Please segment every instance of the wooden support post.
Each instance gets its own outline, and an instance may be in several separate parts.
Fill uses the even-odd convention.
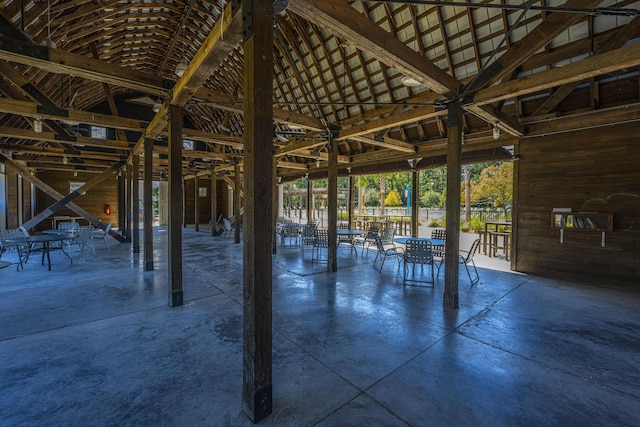
[[[117,183],[118,189],[117,194],[118,216],[118,229],[126,242],[125,206],[125,197],[126,199],[125,185],[126,165],[124,165],[120,172],[117,179]]]
[[[419,231],[419,178],[420,170],[412,170],[412,178],[411,201],[410,200],[411,208],[411,237],[418,237]]]
[[[458,292],[459,272],[459,240],[460,236],[461,170],[462,121],[463,111],[458,103],[449,104],[448,111],[447,171],[446,226],[445,268],[444,299],[443,303],[446,308],[459,308],[459,296]]]
[[[139,223],[139,173],[139,166],[140,160],[139,155],[132,155],[132,213],[133,211],[132,223],[133,254],[137,254],[140,252]]]
[[[307,223],[311,223],[312,222],[313,214],[313,194],[312,196],[313,182],[309,179],[307,174],[307,182],[306,203],[306,209]]]
[[[182,111],[180,106],[170,105],[169,110],[168,168],[169,215],[168,222],[168,258],[169,280],[169,306],[174,307],[183,305],[182,264],[182,235],[181,224],[183,211],[182,198]]]
[[[235,234],[234,237],[234,243],[240,243],[241,239],[242,220],[240,198],[241,181],[240,164],[236,162],[235,165],[235,187],[233,195],[233,199],[234,215],[235,220],[234,229]]]
[[[214,160],[211,166],[211,201],[210,199],[211,207],[211,220],[212,224],[211,229],[212,236],[215,236],[217,231],[217,218],[218,220],[217,211],[217,178],[215,170],[216,165],[216,161]]]
[[[336,140],[330,138],[329,143],[328,170],[328,221],[328,257],[327,272],[333,272],[337,271],[337,182],[338,168],[337,157],[338,149]]]
[[[515,158],[513,162],[513,185],[512,204],[511,217],[512,221],[511,244],[509,249],[510,269],[516,271],[517,271],[517,263],[518,231],[519,203],[519,167],[520,163],[519,159],[520,151],[520,145],[515,143],[514,150]]]
[[[264,0],[242,0],[242,13],[244,33],[244,117],[245,121],[244,166],[245,221],[243,269],[244,273],[243,334],[243,410],[255,424],[272,412],[272,249],[273,222],[269,214],[272,210],[272,156],[272,124],[273,114],[272,99],[273,59],[273,2]],[[241,188],[237,185],[238,199]],[[239,225],[239,208],[237,212]]]
[[[272,161],[272,200],[275,202],[272,202],[272,222],[273,230],[276,230],[276,225],[278,216],[280,199],[279,200],[280,188],[281,187],[278,183],[277,171],[277,167],[278,157],[273,156]],[[272,253],[273,255],[277,254],[277,237],[274,231],[272,234]]]
[[[188,224],[187,223],[187,208],[186,187],[186,181],[182,178],[181,185],[182,199],[181,199],[183,204],[182,211],[182,222],[183,228],[186,228]]]
[[[194,205],[195,227],[195,231],[199,231],[200,215],[199,210],[200,212],[199,195],[199,177],[196,173],[196,175],[194,179]]]
[[[354,196],[355,194],[355,179],[349,174],[349,190],[347,194],[347,208],[349,212],[348,214],[349,218],[349,223],[353,229],[353,212],[356,207],[356,200]]]
[[[144,271],[151,271],[154,269],[153,260],[153,203],[152,197],[153,191],[152,187],[153,179],[153,138],[145,138],[144,143],[144,180],[143,187],[144,209],[144,221],[143,225],[144,237]]]
[[[128,163],[126,166],[126,170],[125,191],[125,225],[126,235],[125,235],[127,242],[131,242],[131,230],[132,208],[132,165]]]

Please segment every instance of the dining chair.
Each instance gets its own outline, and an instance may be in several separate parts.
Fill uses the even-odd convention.
[[[479,274],[474,261],[474,257],[477,252],[481,242],[480,238],[473,240],[469,250],[460,250],[461,255],[459,255],[458,260],[459,263],[464,265],[472,286],[480,280]],[[436,275],[439,276],[440,268],[445,261],[444,257],[438,266]],[[476,277],[472,277],[469,267],[469,263],[473,268],[475,276]]]
[[[108,250],[110,251],[110,246],[107,238],[112,227],[112,223],[110,222],[106,227],[104,230],[100,228],[96,229],[96,228],[93,229],[91,239],[91,243],[93,250],[94,255],[95,253],[95,248],[93,244],[93,239],[98,238],[102,238]]]
[[[433,255],[441,260],[444,258],[445,250],[445,245],[432,245]],[[431,234],[431,238],[446,241],[446,229],[434,229]]]
[[[404,265],[403,274],[403,283],[412,282],[408,284],[414,285],[417,283],[429,283],[433,286],[435,285],[434,266],[434,254],[432,246],[428,240],[418,239],[409,239],[406,244],[403,256]],[[429,265],[431,270],[430,280],[422,278],[422,274],[416,277],[415,269],[416,265],[420,265],[422,273],[424,265]],[[411,278],[407,278],[407,274],[409,269],[409,264],[412,264],[412,269]]]
[[[383,243],[382,235],[376,235],[375,238],[376,246],[377,250],[376,257],[374,260],[373,266],[377,271],[381,272],[385,261],[388,256],[392,256],[396,258],[399,263],[403,255],[404,249],[394,246],[392,239],[390,243]],[[376,266],[379,257],[381,259],[381,263],[378,269]],[[384,229],[383,232],[384,235]]]
[[[362,246],[361,255],[364,255],[365,246],[368,254],[370,246],[376,246],[375,238],[379,233],[379,228],[376,226],[370,226],[366,232],[365,236],[361,237],[355,237],[355,243]]]
[[[311,246],[312,250],[315,243],[316,229],[317,227],[315,223],[308,223],[303,226],[302,231],[300,237],[300,243],[301,249],[304,257],[304,246]]]
[[[314,261],[314,253],[317,253],[319,261],[320,255],[320,249],[325,248],[328,250],[328,230],[322,229],[316,229],[315,237],[313,245],[312,254],[312,264]]]

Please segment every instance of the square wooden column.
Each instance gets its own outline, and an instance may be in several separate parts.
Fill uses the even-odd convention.
[[[211,232],[212,236],[215,236],[217,231],[216,229],[217,221],[217,178],[215,170],[216,165],[216,161],[214,160],[211,166],[211,186],[210,195],[211,199],[210,201],[211,217],[211,221],[212,225],[211,228]]]
[[[273,89],[273,4],[271,0],[242,0],[242,7],[244,50],[244,117],[245,123],[244,140],[244,207],[243,308],[243,411],[255,423],[272,413],[272,255],[273,223],[272,219],[273,163],[272,125],[273,121],[272,93]],[[239,226],[240,213],[239,209],[236,213]],[[239,196],[239,183],[235,186]]]
[[[235,178],[235,189],[233,195],[233,205],[235,222],[234,229],[234,243],[240,243],[241,239],[242,222],[241,207],[241,184],[242,176],[240,172],[240,165],[237,161],[234,168]]]
[[[132,158],[132,213],[133,211],[132,220],[133,253],[137,255],[140,251],[139,220],[139,166],[140,160],[139,155],[133,155]]]
[[[196,173],[196,175],[194,179],[194,207],[195,227],[195,231],[199,231],[200,215],[199,210],[200,212],[199,195],[199,177]]]
[[[153,139],[149,138],[145,138],[144,143],[144,176],[143,189],[144,217],[143,221],[144,243],[144,271],[151,271],[154,269],[153,260],[153,192],[152,186],[153,180]]]
[[[124,216],[125,224],[124,228],[126,231],[126,241],[131,243],[131,228],[132,206],[132,167],[131,163],[126,165],[125,182],[125,193]]]
[[[447,170],[446,226],[445,266],[444,299],[443,303],[444,307],[457,309],[459,305],[458,283],[459,279],[459,266],[458,259],[459,255],[461,184],[461,169],[462,119],[463,111],[458,103],[449,104],[448,111]]]
[[[337,157],[338,153],[337,142],[330,137],[329,142],[328,171],[328,186],[327,190],[328,196],[328,255],[327,272],[337,272],[337,184],[338,166]]]
[[[126,188],[125,184],[126,176],[126,165],[123,165],[117,178],[117,208],[118,228],[120,233],[126,242],[126,237],[125,210]]]
[[[168,169],[169,167],[168,180],[169,203],[168,224],[168,256],[169,278],[169,304],[172,307],[183,305],[182,266],[182,231],[181,227],[183,218],[182,175],[182,110],[180,106],[170,105],[169,112]]]

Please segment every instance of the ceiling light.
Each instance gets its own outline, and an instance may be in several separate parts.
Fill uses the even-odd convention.
[[[494,124],[492,132],[493,138],[494,139],[499,139],[500,135],[500,130],[498,126],[498,122],[494,123]]]
[[[152,111],[156,113],[159,112],[162,106],[162,104],[158,101],[157,101],[153,104]]]
[[[402,86],[403,85],[407,87],[414,87],[419,86],[422,84],[420,82],[413,78],[408,76],[403,76],[401,79]]]
[[[37,133],[41,133],[43,129],[42,124],[42,120],[40,116],[36,116],[33,122],[33,130]]]
[[[181,60],[176,66],[175,70],[175,74],[179,77],[182,77],[187,68],[188,64],[183,60]]]
[[[63,158],[63,164],[66,164],[64,165],[68,164],[68,159],[65,155]]]
[[[74,177],[77,177],[77,171],[74,170]]]
[[[51,39],[51,15],[50,0],[48,0],[47,4],[48,26],[48,36],[47,38],[43,40],[41,44],[46,47],[55,49],[57,47],[55,42]]]

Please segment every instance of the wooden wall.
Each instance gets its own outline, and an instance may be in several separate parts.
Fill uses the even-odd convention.
[[[7,209],[7,223],[6,225],[7,229],[12,229],[20,227],[18,201],[18,175],[7,168],[6,173],[6,187]]]
[[[118,228],[118,214],[117,181],[115,176],[94,187],[85,194],[78,197],[73,201],[75,203],[106,224],[112,222],[114,228]],[[38,173],[38,178],[42,180],[59,192],[65,195],[70,194],[70,182],[87,182],[96,176],[95,174],[89,174],[78,171],[78,176],[75,178],[72,172],[63,172],[59,171],[51,172],[50,171]],[[55,200],[41,191],[36,191],[36,214],[55,202]],[[62,216],[66,215],[75,217],[80,216],[67,207],[63,207],[53,216]],[[44,221],[35,229],[45,229],[51,227],[51,221]],[[107,216],[105,213],[105,205],[111,206],[111,215]],[[79,221],[84,225],[87,221]]]
[[[206,188],[206,197],[199,197],[199,213],[200,225],[207,225],[211,219],[211,181],[207,178],[199,178],[199,188]],[[187,224],[195,224],[195,179],[189,179],[185,181],[186,211],[185,212]],[[217,182],[216,198],[217,206],[217,212],[215,216],[216,221],[221,214],[226,216],[227,208],[229,202],[228,197],[228,191],[225,183],[220,178]]]
[[[605,278],[632,283],[640,287],[640,167],[640,124],[627,124],[548,136],[523,139],[520,145],[520,159],[517,166],[518,176],[516,181],[518,197],[516,233],[515,270],[547,276],[578,277],[602,283]],[[574,211],[613,212],[613,232],[606,234],[606,246],[601,248],[601,236],[599,232],[564,231],[564,244],[560,243],[559,230],[551,228],[551,212],[554,207],[570,208]]]

